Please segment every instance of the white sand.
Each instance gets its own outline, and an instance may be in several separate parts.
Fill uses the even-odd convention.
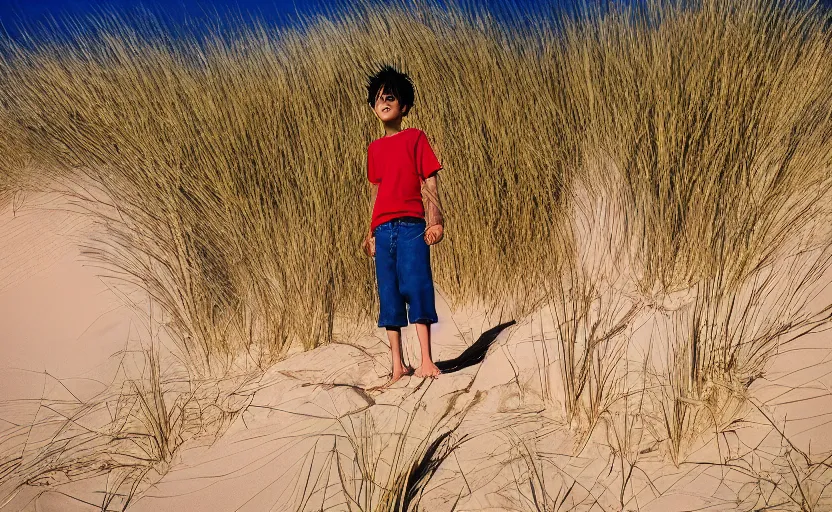
[[[542,337],[551,340],[556,328],[547,309],[502,332],[483,363],[429,383],[407,378],[382,394],[368,394],[358,389],[383,382],[390,361],[383,330],[374,329],[372,335],[292,356],[239,390],[239,398],[251,404],[213,445],[204,438],[187,441],[176,455],[168,472],[129,506],[128,511],[238,511],[295,510],[307,474],[321,478],[308,504],[310,510],[324,502],[335,510],[346,510],[332,457],[335,438],[345,472],[350,470],[352,448],[344,430],[358,431],[361,417],[373,417],[374,466],[382,476],[395,461],[397,434],[403,431],[409,411],[421,404],[403,453],[411,453],[443,413],[450,410],[443,424],[451,424],[455,413],[467,412],[457,433],[472,436],[438,470],[422,499],[423,510],[447,511],[459,496],[458,510],[530,510],[530,490],[519,490],[513,479],[528,483],[528,468],[510,441],[512,433],[535,449],[529,438],[538,435],[535,459],[554,499],[578,480],[570,499],[592,495],[598,499],[595,510],[620,510],[621,460],[612,457],[604,424],[598,425],[580,456],[572,456],[576,437],[564,422],[557,357],[551,343],[544,357]],[[9,458],[25,444],[45,440],[12,437],[13,427],[44,416],[38,398],[88,401],[114,374],[112,355],[142,336],[137,317],[80,257],[77,244],[95,228],[79,214],[65,211],[66,203],[56,195],[33,195],[17,213],[8,207],[0,213],[0,278],[0,455]],[[832,361],[828,332],[809,335],[773,362],[766,377],[754,382],[749,393],[779,421],[788,416],[787,434],[798,447],[813,454],[832,449]],[[675,468],[644,429],[645,435],[632,440],[638,468],[624,490],[627,511],[741,510],[752,505],[741,502],[754,479],[721,468],[689,464]],[[62,472],[43,478],[54,486],[23,486],[0,510],[78,511],[99,509],[107,477],[72,481]],[[472,310],[450,312],[439,291],[437,305],[441,322],[433,327],[434,351],[437,360],[452,358],[502,319]],[[713,461],[742,452],[742,445],[760,443],[773,450],[779,441],[766,426],[744,424],[691,448],[690,460]],[[663,342],[655,327],[666,312],[652,310],[641,313],[628,331],[631,358],[646,354],[646,346]],[[413,325],[402,330],[409,362],[418,364],[418,344]],[[17,482],[0,482],[0,506]],[[832,301],[829,289],[815,301]],[[326,497],[321,490],[328,475],[330,479]],[[550,363],[548,369],[539,365],[545,356]],[[586,503],[574,510],[590,510]]]

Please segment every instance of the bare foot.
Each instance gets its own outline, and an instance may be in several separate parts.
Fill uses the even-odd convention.
[[[412,367],[407,366],[403,366],[400,371],[394,370],[389,380],[385,384],[378,386],[373,387],[368,390],[372,391],[386,388],[390,386],[399,380],[403,377],[413,375],[414,371]]]
[[[439,369],[433,362],[428,360],[424,362],[420,367],[415,370],[415,376],[422,378],[436,378],[442,373]]]
[[[404,376],[408,376],[413,375],[414,371],[413,367],[407,366],[402,366],[400,373],[395,370],[393,372],[391,380],[391,384],[399,379]]]

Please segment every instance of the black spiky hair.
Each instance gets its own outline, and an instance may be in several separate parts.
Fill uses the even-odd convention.
[[[379,91],[383,90],[395,96],[399,101],[401,107],[408,106],[403,116],[406,116],[412,108],[414,103],[414,87],[412,82],[408,75],[400,72],[392,66],[384,64],[378,72],[368,78],[367,90],[368,94],[368,103],[372,109],[375,105],[375,101]]]

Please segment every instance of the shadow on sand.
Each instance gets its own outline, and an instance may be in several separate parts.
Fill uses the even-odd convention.
[[[470,346],[457,357],[446,361],[439,361],[435,363],[442,373],[452,373],[474,365],[480,363],[484,358],[490,346],[504,329],[516,323],[515,319],[507,322],[500,324],[482,333],[478,340]]]

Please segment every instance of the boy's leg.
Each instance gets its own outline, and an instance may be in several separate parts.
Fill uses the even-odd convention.
[[[379,300],[379,313],[378,328],[399,328],[407,325],[405,298],[399,288],[396,264],[398,249],[397,245],[398,237],[396,226],[386,223],[377,227],[374,234],[376,239],[375,266]]]
[[[390,343],[392,360],[392,379],[381,387],[388,386],[403,376],[412,373],[403,363],[400,328],[407,325],[405,299],[399,290],[396,272],[396,259],[398,234],[395,226],[385,223],[377,227],[374,234],[376,239],[375,265],[380,305],[378,327],[386,327],[388,339]]]
[[[396,381],[403,376],[412,374],[413,369],[405,365],[402,352],[401,335],[401,328],[397,327],[388,327],[387,330],[388,339],[391,347],[392,367],[392,376],[391,383]]]
[[[419,368],[415,371],[415,375],[419,377],[437,377],[441,372],[433,361],[431,351],[431,324],[425,323],[416,323],[417,336],[420,343],[422,362]]]
[[[410,323],[416,324],[417,335],[420,341],[421,353],[421,364],[414,374],[420,377],[436,377],[441,373],[433,362],[431,350],[430,324],[436,323],[438,319],[435,308],[435,296],[430,265],[430,249],[422,235],[425,226],[424,222],[416,224],[406,224],[399,242],[400,248],[398,262],[399,289],[409,304],[409,310],[408,315]]]

